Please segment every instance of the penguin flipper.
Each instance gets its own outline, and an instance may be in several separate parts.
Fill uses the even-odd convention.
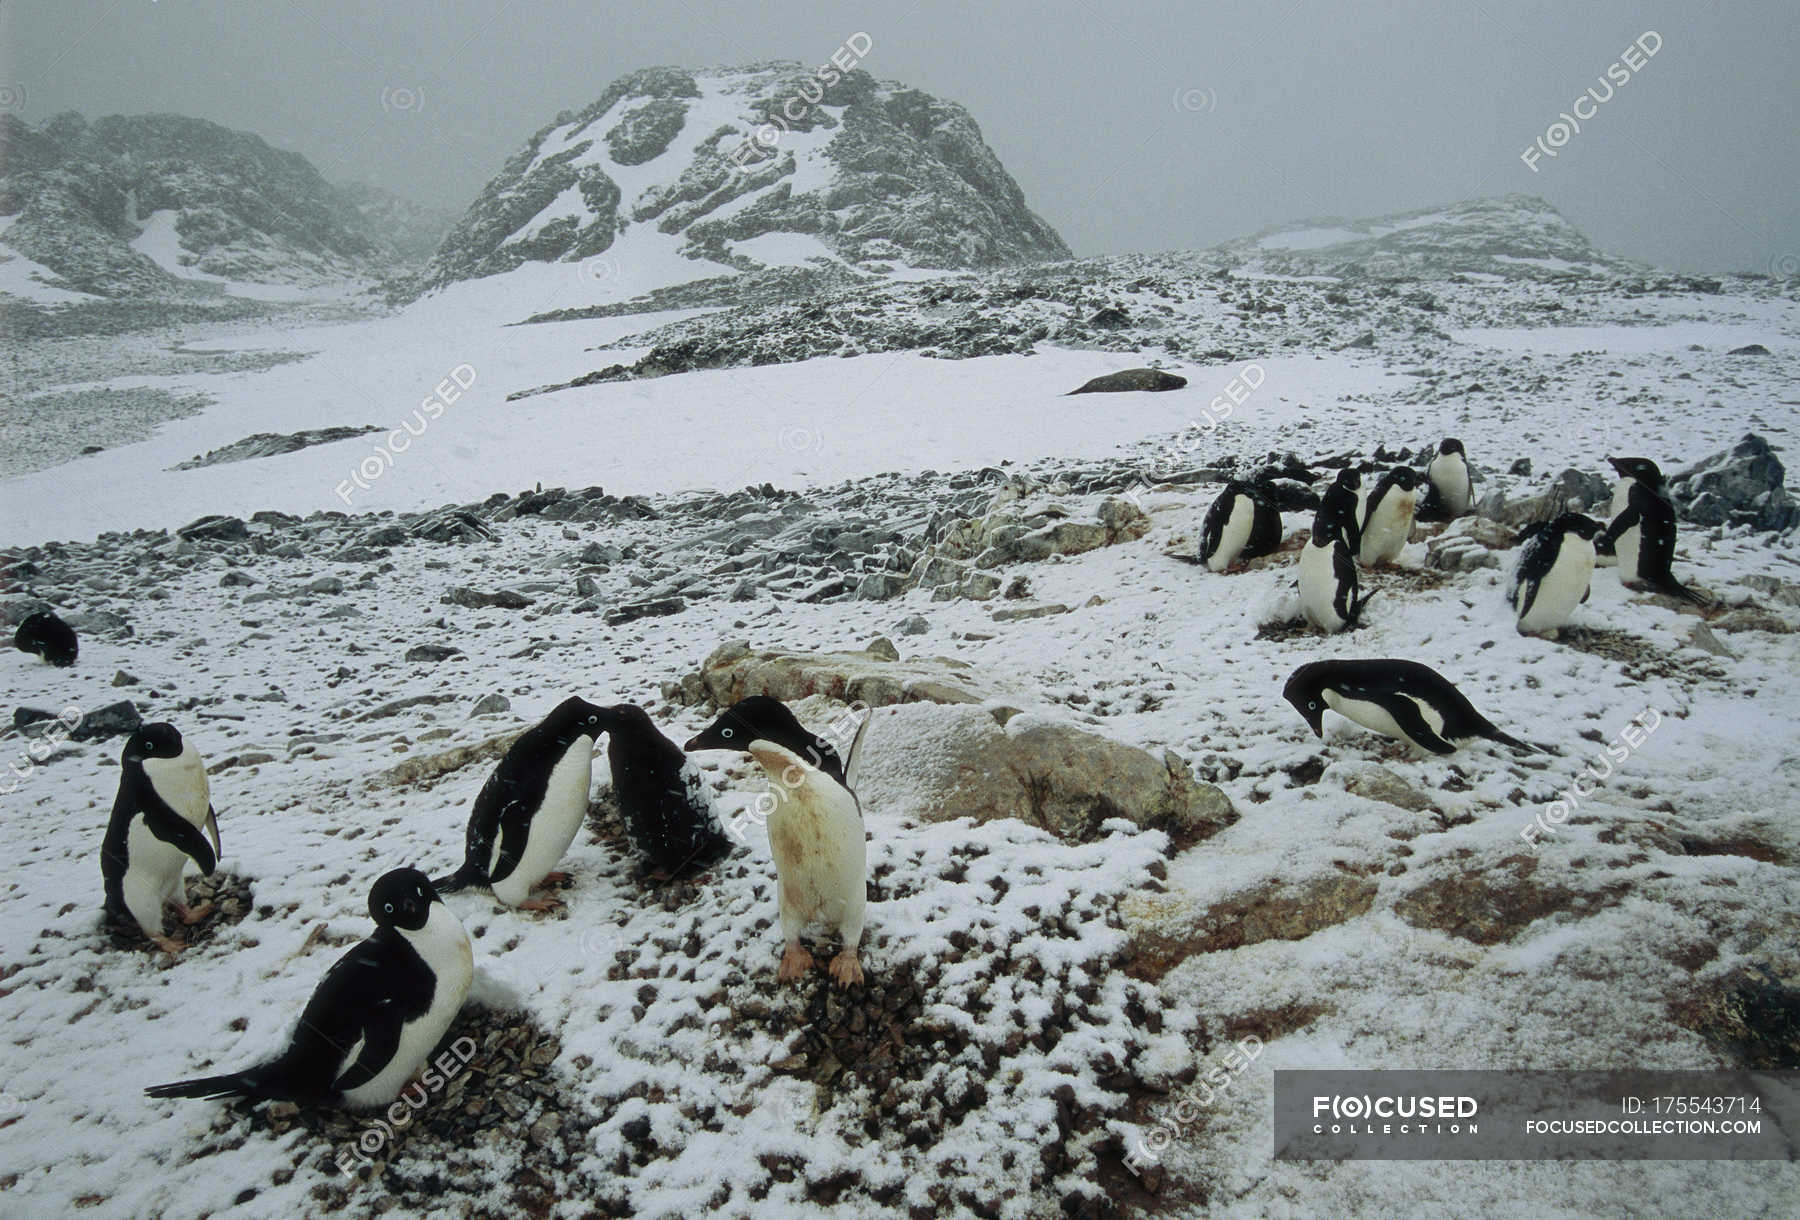
[[[1535,601],[1540,582],[1535,579],[1523,580],[1515,590],[1514,597],[1518,621],[1526,617]]]
[[[155,838],[175,846],[194,861],[204,875],[211,875],[217,867],[217,857],[212,846],[196,826],[158,800],[147,801],[143,813],[144,823]]]
[[[844,768],[844,786],[854,794],[860,770],[861,752],[866,732],[873,715],[872,709],[863,713],[855,734],[847,750]]]
[[[222,856],[222,847],[214,809],[209,805],[207,816],[204,825],[211,838],[213,848],[216,857]]]
[[[1444,755],[1454,753],[1456,747],[1430,728],[1417,704],[1409,697],[1400,696],[1383,701],[1383,705],[1398,726],[1413,742],[1435,754]]]

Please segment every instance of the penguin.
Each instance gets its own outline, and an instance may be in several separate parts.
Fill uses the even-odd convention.
[[[1380,479],[1362,506],[1359,525],[1358,561],[1366,568],[1394,561],[1409,540],[1413,526],[1418,490],[1424,479],[1410,467],[1400,466],[1392,469]]]
[[[1444,438],[1426,468],[1426,487],[1418,515],[1425,519],[1451,519],[1465,514],[1473,504],[1472,480],[1462,442],[1455,438]]]
[[[105,916],[111,925],[125,927],[135,924],[150,941],[173,956],[185,946],[164,933],[164,906],[173,904],[185,926],[197,923],[211,912],[211,903],[188,909],[182,882],[186,862],[192,858],[204,876],[213,874],[222,850],[204,763],[192,744],[170,723],[154,723],[142,726],[128,738],[121,757],[120,783],[101,850]]]
[[[79,650],[78,638],[72,627],[50,611],[39,611],[30,615],[21,622],[15,634],[14,645],[21,651],[38,656],[53,666],[66,668],[75,665]]]
[[[1249,559],[1273,553],[1281,547],[1282,531],[1279,513],[1254,487],[1241,481],[1229,481],[1205,516],[1198,558],[1212,572],[1224,572],[1241,559]]]
[[[1627,507],[1609,526],[1604,536],[1614,543],[1622,581],[1629,586],[1642,586],[1677,598],[1704,609],[1711,606],[1711,600],[1676,581],[1671,568],[1677,537],[1677,523],[1674,506],[1646,482],[1639,480],[1627,488]]]
[[[1341,522],[1346,530],[1345,541],[1353,557],[1360,549],[1360,523],[1362,519],[1361,472],[1353,467],[1345,467],[1338,471],[1332,483],[1321,496],[1319,511],[1331,510],[1335,519]]]
[[[1299,666],[1288,679],[1282,694],[1319,738],[1323,738],[1322,717],[1327,708],[1380,734],[1401,739],[1420,749],[1442,755],[1454,752],[1457,741],[1481,736],[1519,750],[1534,751],[1539,748],[1505,734],[1480,714],[1447,679],[1423,664],[1397,659],[1315,661]]]
[[[432,882],[438,893],[451,893],[471,886],[486,885],[504,906],[533,911],[554,911],[564,904],[554,897],[531,898],[531,890],[543,883],[567,880],[567,874],[552,871],[572,843],[587,811],[595,745],[610,718],[606,709],[572,696],[518,738],[495,768],[477,796],[467,827],[465,861],[454,875]]]
[[[1594,539],[1603,528],[1598,521],[1578,513],[1564,513],[1552,521],[1531,526],[1522,537],[1520,552],[1508,596],[1517,613],[1517,629],[1521,635],[1535,635],[1559,629],[1568,622],[1576,607],[1588,600],[1595,561]]]
[[[1631,489],[1641,483],[1660,495],[1662,491],[1664,478],[1656,462],[1645,458],[1618,458],[1608,457],[1608,461],[1621,478],[1613,490],[1607,518],[1609,523],[1617,521],[1628,509]],[[1597,566],[1607,567],[1622,565],[1621,548],[1630,554],[1630,562],[1623,564],[1628,572],[1635,571],[1640,535],[1636,526],[1621,529],[1616,537],[1608,529],[1596,542]]]
[[[858,954],[865,918],[867,869],[866,840],[859,801],[844,780],[853,773],[860,743],[868,719],[866,715],[851,746],[848,770],[828,743],[801,728],[786,706],[768,697],[754,697],[733,706],[687,744],[689,750],[728,748],[747,751],[763,770],[775,801],[766,822],[777,878],[777,900],[785,949],[776,977],[781,983],[803,978],[815,965],[800,939],[806,926],[816,919],[838,929],[843,947],[828,966],[830,975],[842,989],[861,984],[865,978]]]
[[[368,907],[377,930],[332,965],[311,996],[283,1053],[274,1059],[238,1072],[148,1087],[144,1092],[152,1098],[250,1098],[366,1109],[390,1105],[419,1072],[461,1008],[473,978],[472,948],[465,928],[444,903],[422,871],[402,867],[384,874],[371,888]]]
[[[770,696],[756,695],[744,698],[723,711],[710,725],[686,744],[686,751],[721,750],[745,751],[750,740],[768,740],[784,747],[847,788],[851,786],[845,761],[830,742],[804,728],[786,704]]]
[[[1355,534],[1354,491],[1334,500],[1329,491],[1315,516],[1312,535],[1302,550],[1299,562],[1299,589],[1303,615],[1313,626],[1328,633],[1341,632],[1356,624],[1369,597],[1362,594],[1350,538]]]
[[[722,832],[701,772],[676,744],[663,735],[642,708],[626,703],[607,708],[608,753],[613,785],[631,841],[652,865],[651,879],[662,881],[712,865],[731,852],[732,841]]]

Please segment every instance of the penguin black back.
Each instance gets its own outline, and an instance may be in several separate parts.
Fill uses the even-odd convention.
[[[76,662],[80,650],[75,630],[51,611],[40,611],[30,615],[21,622],[15,634],[15,647],[22,651],[39,657],[55,667],[72,667]]]
[[[1378,704],[1390,714],[1399,727],[1422,746],[1437,753],[1452,753],[1452,741],[1480,736],[1521,750],[1534,751],[1539,748],[1506,734],[1482,715],[1448,679],[1429,667],[1409,660],[1385,658],[1317,661],[1301,665],[1289,677],[1282,694],[1318,736],[1322,736],[1322,717],[1327,705],[1323,695],[1328,690],[1345,699]],[[1424,722],[1417,707],[1422,700],[1444,719],[1441,731],[1434,733]]]
[[[642,708],[627,703],[609,707],[608,756],[614,789],[632,842],[653,864],[655,874],[666,879],[715,863],[731,850],[731,841],[721,832],[704,781],[680,747],[664,735]]]
[[[1320,545],[1328,545],[1328,540],[1320,537],[1321,523],[1328,524],[1340,533],[1352,554],[1356,553],[1360,546],[1360,528],[1357,491],[1361,488],[1361,472],[1352,466],[1347,466],[1339,470],[1330,487],[1323,493],[1314,525],[1314,541]]]
[[[766,740],[782,746],[847,787],[844,761],[829,742],[805,729],[785,704],[771,696],[757,695],[742,699],[725,710],[705,729],[686,744],[687,751],[723,749],[744,751],[753,740]]]
[[[1676,515],[1673,505],[1641,478],[1630,490],[1626,509],[1607,531],[1608,536],[1614,538],[1635,524],[1640,532],[1637,573],[1625,574],[1626,579],[1636,579],[1653,589],[1703,608],[1711,607],[1711,600],[1680,583],[1673,574],[1672,567],[1678,532]]]

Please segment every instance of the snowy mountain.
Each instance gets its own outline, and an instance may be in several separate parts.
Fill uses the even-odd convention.
[[[439,249],[421,278],[423,289],[502,274],[528,263],[596,262],[597,296],[616,296],[684,282],[793,266],[864,275],[902,270],[979,268],[1071,257],[1061,238],[1033,212],[962,106],[854,69],[827,83],[795,62],[693,71],[669,67],[640,70],[616,81],[588,108],[562,115],[532,136],[486,187]]]
[[[112,116],[90,121],[71,111],[32,128],[11,116],[0,116],[0,253],[9,259],[0,272],[0,291],[42,303],[66,302],[74,293],[111,298],[234,294],[254,296],[373,280],[400,270],[431,238],[418,236],[434,223],[422,208],[404,217],[393,200],[369,190],[350,194],[332,185],[301,155],[273,148],[255,135],[179,115]]]

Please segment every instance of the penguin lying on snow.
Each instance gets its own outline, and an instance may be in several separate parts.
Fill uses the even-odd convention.
[[[1460,516],[1468,511],[1473,503],[1472,480],[1462,442],[1455,438],[1445,438],[1440,443],[1436,453],[1427,465],[1425,491],[1418,509],[1419,518],[1429,520],[1448,519]]]
[[[55,667],[72,667],[78,658],[79,646],[75,630],[50,611],[40,611],[30,615],[21,622],[15,634],[15,647],[26,653],[36,655]]]
[[[1516,609],[1518,632],[1528,635],[1559,629],[1568,622],[1577,606],[1587,602],[1596,558],[1593,540],[1602,529],[1600,523],[1580,513],[1565,513],[1552,521],[1533,525],[1525,531],[1508,598]]]
[[[662,734],[642,708],[627,703],[605,709],[609,759],[613,785],[631,840],[652,866],[651,878],[661,881],[712,865],[731,851],[732,841],[722,833],[704,781],[696,767],[675,744]]]
[[[1273,553],[1281,547],[1282,531],[1279,513],[1254,486],[1232,479],[1212,504],[1204,519],[1198,558],[1212,572],[1224,572],[1241,559],[1249,559]]]
[[[866,840],[859,803],[845,781],[846,770],[831,745],[804,729],[786,706],[768,697],[755,697],[735,704],[686,745],[687,750],[728,749],[748,751],[767,777],[774,803],[766,823],[777,874],[777,898],[785,948],[777,978],[784,982],[804,977],[814,962],[800,940],[806,924],[816,919],[838,928],[844,945],[828,969],[841,988],[861,983],[865,977],[857,953],[863,929],[866,899]],[[852,770],[867,715],[850,749]]]
[[[105,915],[111,923],[128,926],[133,922],[154,944],[171,954],[180,952],[184,945],[164,934],[164,907],[172,902],[185,925],[192,925],[210,913],[211,904],[187,908],[182,882],[186,862],[191,858],[206,876],[215,870],[221,847],[204,762],[173,725],[155,722],[141,727],[129,737],[122,754],[120,783],[101,851]]]
[[[1356,534],[1354,492],[1334,499],[1329,491],[1316,514],[1311,538],[1303,547],[1299,562],[1299,591],[1304,618],[1315,627],[1328,633],[1340,632],[1356,624],[1369,597],[1362,594],[1351,540]]]
[[[460,1009],[472,982],[473,962],[469,937],[421,871],[406,867],[384,874],[371,889],[368,908],[377,930],[331,966],[306,1005],[286,1050],[276,1059],[239,1072],[149,1087],[144,1092],[155,1098],[201,1098],[238,1097],[372,1108],[391,1103],[422,1067]]]
[[[1663,495],[1661,477],[1654,464],[1642,459],[1619,459],[1614,464],[1623,471],[1628,468],[1621,463],[1638,463],[1630,480],[1622,486],[1626,505],[1602,535],[1609,549],[1616,554],[1622,581],[1629,585],[1642,585],[1706,609],[1712,601],[1681,584],[1671,572],[1678,531],[1674,507]]]
[[[587,810],[595,744],[610,718],[607,710],[572,696],[518,738],[496,767],[477,796],[467,827],[465,861],[455,874],[432,883],[441,894],[485,884],[505,906],[534,911],[556,910],[564,904],[556,898],[530,898],[531,891],[544,882],[565,880],[567,875],[551,872],[575,838]]]
[[[1414,522],[1417,491],[1423,480],[1414,469],[1402,466],[1394,468],[1383,476],[1361,506],[1359,521],[1358,561],[1366,568],[1394,561],[1409,540]]]
[[[1318,661],[1299,666],[1288,679],[1282,694],[1318,736],[1323,738],[1322,717],[1328,709],[1380,734],[1406,741],[1418,748],[1438,754],[1454,753],[1458,741],[1479,736],[1528,752],[1539,748],[1507,735],[1491,723],[1442,675],[1419,663],[1396,659]]]

